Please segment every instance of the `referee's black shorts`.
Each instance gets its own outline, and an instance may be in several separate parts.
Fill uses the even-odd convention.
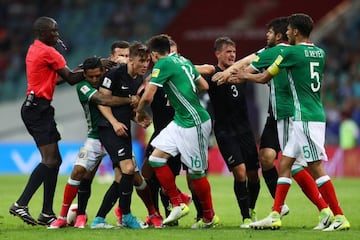
[[[32,105],[26,106],[24,102],[21,108],[21,116],[24,123],[30,135],[34,138],[35,142],[38,147],[58,142],[61,139],[60,134],[57,129],[56,124],[54,117],[54,108],[51,106],[50,101],[44,98],[35,98]]]

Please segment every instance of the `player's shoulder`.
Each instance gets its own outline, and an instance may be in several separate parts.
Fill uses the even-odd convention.
[[[110,69],[106,74],[106,76],[114,76],[122,74],[127,73],[127,64],[119,64],[119,65],[115,67]]]
[[[90,84],[84,79],[83,80],[76,84],[76,88],[77,90],[81,88],[82,86]]]
[[[97,89],[91,85],[88,81],[84,80],[80,82],[76,85],[76,87],[78,94],[86,95],[86,94],[90,92],[97,91]]]

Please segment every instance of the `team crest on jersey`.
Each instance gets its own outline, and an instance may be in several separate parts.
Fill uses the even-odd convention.
[[[85,96],[90,90],[91,89],[87,86],[85,85],[81,87],[80,90]]]
[[[160,69],[153,69],[152,73],[152,77],[157,78],[160,72]]]
[[[106,77],[105,77],[103,81],[102,86],[107,87],[105,88],[110,88],[111,84],[112,84],[112,80]]]

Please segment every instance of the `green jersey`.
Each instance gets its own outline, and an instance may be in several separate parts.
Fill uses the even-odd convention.
[[[270,80],[270,101],[273,113],[276,120],[279,120],[290,117],[294,115],[294,108],[293,101],[291,93],[290,86],[286,70],[282,69],[281,71]],[[257,54],[257,58],[252,62],[252,66],[258,71],[261,71],[269,67],[276,59],[279,54],[286,48],[291,45],[281,43],[273,47],[264,49]]]
[[[209,115],[205,108],[201,106],[198,96],[195,81],[199,79],[200,75],[191,62],[185,58],[174,54],[169,55],[169,56],[159,59],[154,66],[150,83],[163,88],[168,97],[169,100],[175,111],[174,122],[178,125],[185,128],[193,127],[202,123],[210,119]]]
[[[88,138],[99,139],[98,132],[98,126],[97,128],[98,121],[101,115],[101,114],[97,107],[97,104],[90,101],[91,98],[98,90],[91,85],[88,81],[84,80],[80,82],[79,82],[76,87],[78,96],[81,104],[83,108],[88,127]]]
[[[287,47],[278,57],[272,66],[273,67],[286,68],[287,71],[295,109],[294,116],[294,121],[314,121],[325,122],[326,118],[321,99],[321,91],[320,91],[322,82],[325,63],[325,52],[311,43],[301,43],[294,46]],[[268,70],[272,73],[272,68]]]

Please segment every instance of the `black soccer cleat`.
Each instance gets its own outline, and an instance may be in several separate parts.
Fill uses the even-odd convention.
[[[45,225],[49,226],[52,222],[56,220],[57,218],[55,214],[47,215],[49,214],[40,213],[39,218],[38,216],[37,223],[40,225]]]
[[[35,226],[33,225],[37,225],[37,222],[30,214],[27,206],[18,206],[17,202],[16,204],[15,202],[9,209],[9,213],[20,218],[26,223]]]

